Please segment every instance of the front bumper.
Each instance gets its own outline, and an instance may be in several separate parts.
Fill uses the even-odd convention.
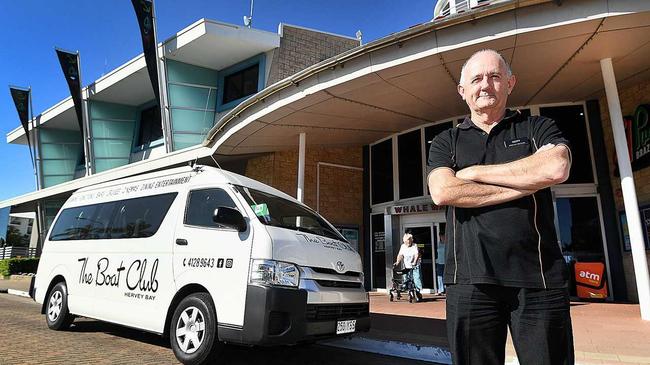
[[[219,327],[219,337],[221,341],[257,345],[274,345],[293,344],[312,341],[326,338],[337,337],[336,332],[337,321],[355,319],[357,324],[355,332],[364,332],[370,329],[369,305],[367,301],[361,303],[307,304],[307,290],[299,289],[248,285],[247,292],[244,324],[242,329]],[[354,333],[347,333],[339,336],[348,336]]]

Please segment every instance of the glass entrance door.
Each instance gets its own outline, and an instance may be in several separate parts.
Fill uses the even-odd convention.
[[[433,224],[414,224],[412,225],[405,225],[404,228],[405,233],[411,233],[414,239],[414,243],[417,244],[422,256],[420,272],[422,279],[422,283],[424,291],[435,292],[436,288],[435,271],[435,263],[433,255],[437,242],[437,226]]]
[[[575,263],[598,262],[605,265],[604,275],[611,297],[611,281],[609,273],[608,257],[604,243],[599,204],[596,196],[570,196],[566,197],[555,197],[555,208],[557,212],[557,227],[560,244],[566,261],[569,267],[570,279],[570,294],[576,296]]]

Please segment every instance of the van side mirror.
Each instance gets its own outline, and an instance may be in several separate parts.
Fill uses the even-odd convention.
[[[215,209],[213,215],[213,221],[216,223],[229,228],[235,229],[239,232],[244,232],[247,228],[247,224],[242,214],[236,209],[222,206]]]

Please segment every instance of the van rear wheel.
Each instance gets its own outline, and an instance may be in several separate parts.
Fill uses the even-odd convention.
[[[204,364],[213,361],[216,357],[221,346],[218,341],[216,334],[217,323],[215,310],[210,296],[206,293],[195,293],[186,297],[180,302],[175,310],[170,326],[170,338],[171,346],[177,359],[184,364]]]
[[[48,296],[46,308],[46,321],[49,328],[55,330],[64,330],[69,328],[75,317],[69,313],[67,298],[67,287],[65,282],[59,282],[53,287]]]

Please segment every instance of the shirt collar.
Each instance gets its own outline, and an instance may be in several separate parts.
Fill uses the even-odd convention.
[[[500,121],[496,124],[499,124],[505,121],[511,121],[515,119],[514,117],[521,115],[521,114],[519,110],[514,110],[506,109],[504,116],[501,121]],[[457,125],[458,128],[463,129],[468,129],[474,127],[472,128],[481,129],[475,125],[472,121],[469,115],[464,118],[464,121]]]

